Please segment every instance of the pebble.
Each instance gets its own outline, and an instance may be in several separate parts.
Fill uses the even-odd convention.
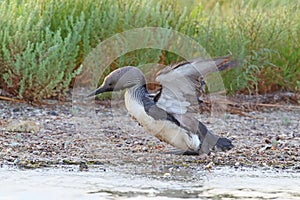
[[[144,151],[148,151],[148,148],[147,147],[143,147],[142,150]]]
[[[210,170],[211,170],[214,164],[215,163],[211,162],[207,164],[204,168],[204,169],[209,171]]]
[[[47,153],[43,151],[40,155],[43,157],[44,157],[48,154]]]
[[[62,160],[81,160],[85,158],[111,163],[118,167],[117,163],[132,163],[136,166],[136,161],[152,165],[153,169],[164,170],[165,165],[172,166],[176,163],[184,168],[195,166],[209,170],[219,165],[238,167],[248,164],[249,166],[278,167],[288,169],[297,168],[300,156],[300,139],[299,126],[300,112],[293,110],[276,110],[265,112],[256,111],[251,113],[246,113],[251,117],[246,117],[230,114],[226,118],[226,123],[213,123],[208,113],[203,113],[200,120],[207,123],[208,129],[221,136],[233,138],[234,148],[226,153],[217,152],[207,156],[200,156],[192,157],[161,154],[171,148],[167,144],[159,141],[154,137],[147,133],[126,115],[112,115],[108,108],[99,107],[96,119],[90,118],[73,118],[72,105],[67,103],[54,106],[43,106],[37,107],[26,104],[18,104],[0,101],[1,112],[0,117],[0,163],[18,163],[31,158],[38,162],[45,162],[58,163]],[[282,123],[282,116],[289,116],[289,122],[288,127]],[[33,128],[20,125],[20,121],[26,121],[33,124]],[[85,110],[79,108],[75,115],[80,116]],[[18,124],[15,129],[10,124]],[[172,175],[166,173],[165,178]]]
[[[11,111],[15,112],[19,112],[20,110],[20,108],[15,108]]]
[[[55,111],[50,111],[46,113],[49,115],[56,116],[60,115]]]
[[[240,162],[237,162],[233,165],[237,168],[241,165]]]
[[[17,147],[21,145],[19,142],[13,142],[9,145],[12,147]]]
[[[36,155],[40,154],[40,152],[36,150],[32,152],[35,156]]]
[[[131,144],[131,141],[129,140],[125,140],[126,145],[127,144]]]
[[[16,158],[13,163],[15,165],[19,163],[21,161],[17,158]]]
[[[64,145],[64,149],[67,149],[71,143],[70,141],[65,141]]]
[[[86,162],[80,162],[79,167],[79,171],[88,171],[88,166]]]

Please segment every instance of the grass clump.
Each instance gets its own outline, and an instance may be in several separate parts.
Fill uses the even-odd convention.
[[[300,29],[299,13],[300,5],[298,1],[262,1],[251,0],[247,1],[240,1],[230,4],[223,1],[214,1],[209,1],[210,12],[203,12],[195,21],[201,24],[198,29],[197,39],[208,51],[212,55],[224,55],[227,51],[232,52],[233,56],[238,59],[242,59],[242,67],[224,74],[223,79],[227,89],[231,93],[238,91],[248,93],[267,93],[281,90],[299,92],[300,90],[300,66],[299,57],[300,53],[299,49]],[[199,10],[205,8],[195,8]]]
[[[155,0],[146,1],[130,0],[89,0],[85,1],[57,0],[46,1],[42,0],[1,0],[0,5],[0,85],[1,89],[19,98],[38,102],[45,98],[63,98],[73,83],[72,79],[80,72],[80,65],[91,50],[104,40],[118,33],[135,28],[144,27],[162,27],[178,31],[200,43],[211,56],[220,56],[231,53],[235,59],[241,60],[241,67],[223,74],[224,83],[229,93],[241,92],[248,93],[266,93],[280,90],[298,92],[300,91],[300,64],[299,60],[300,50],[300,3],[295,0],[287,1],[275,0],[271,1],[263,0],[233,1],[209,1],[191,0],[187,1]],[[157,63],[168,64],[180,59],[177,55],[158,49],[142,49],[127,53],[120,57],[110,66],[110,70],[127,65],[142,65],[148,63]]]
[[[0,17],[2,19],[0,39],[1,43],[0,58],[1,87],[8,92],[21,98],[32,101],[39,101],[43,98],[48,98],[65,94],[73,77],[80,71],[76,68],[79,51],[79,43],[82,37],[80,32],[84,29],[83,17],[73,19],[72,16],[64,19],[66,26],[65,28],[70,30],[64,34],[62,29],[52,30],[47,18],[42,15],[41,5],[34,1],[2,1],[0,5],[1,12]]]

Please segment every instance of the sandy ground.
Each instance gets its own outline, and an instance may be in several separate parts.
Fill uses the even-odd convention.
[[[33,106],[26,104],[0,101],[0,165],[11,165],[23,168],[33,168],[63,165],[78,165],[78,170],[88,170],[89,166],[100,165],[111,166],[137,173],[151,173],[162,172],[167,175],[173,171],[177,173],[186,173],[197,168],[209,170],[218,166],[225,166],[235,168],[252,167],[250,168],[274,169],[300,172],[300,109],[271,109],[250,112],[245,116],[230,114],[224,114],[218,118],[213,117],[208,113],[199,115],[200,119],[214,133],[232,139],[235,147],[231,150],[226,152],[214,152],[210,155],[190,156],[176,155],[165,153],[174,149],[170,146],[161,142],[147,133],[133,120],[122,107],[114,111],[104,105],[96,104],[93,111],[86,110],[86,108],[78,106],[74,107],[71,103],[62,103],[54,102],[54,105]]]

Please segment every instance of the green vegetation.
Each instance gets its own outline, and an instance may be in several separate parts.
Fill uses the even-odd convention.
[[[44,98],[63,98],[68,90],[73,84],[72,80],[80,71],[80,65],[88,53],[102,41],[118,33],[138,27],[162,27],[176,30],[198,41],[207,51],[212,56],[221,56],[230,53],[236,58],[243,61],[240,68],[226,72],[223,75],[225,85],[229,93],[239,92],[254,93],[266,93],[280,90],[300,92],[300,3],[296,0],[279,0],[209,1],[191,0],[187,1],[155,0],[144,1],[136,0],[48,0],[0,0],[0,85],[1,89],[21,99],[39,102]],[[111,65],[111,69],[127,65],[141,65],[147,63],[159,63],[168,64],[175,60],[181,60],[175,54],[155,49],[143,49],[125,54],[119,58]]]

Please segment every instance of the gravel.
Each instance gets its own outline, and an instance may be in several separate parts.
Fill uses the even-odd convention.
[[[33,106],[28,104],[0,101],[0,165],[11,165],[23,168],[31,168],[46,167],[58,165],[78,165],[80,170],[87,170],[89,166],[99,165],[114,166],[128,171],[133,170],[137,173],[154,173],[158,171],[169,174],[198,169],[208,170],[220,166],[229,166],[235,168],[252,167],[256,168],[286,170],[300,172],[300,109],[270,108],[258,111],[249,112],[245,115],[231,114],[223,114],[217,118],[206,112],[199,115],[202,122],[216,134],[232,139],[235,147],[231,150],[226,152],[213,152],[209,155],[191,156],[177,155],[166,153],[174,149],[170,146],[161,142],[144,131],[125,111],[121,102],[116,111],[112,112],[110,108],[101,104],[94,105],[96,109],[91,112],[83,106],[75,106],[70,103],[53,102],[49,105]]]

